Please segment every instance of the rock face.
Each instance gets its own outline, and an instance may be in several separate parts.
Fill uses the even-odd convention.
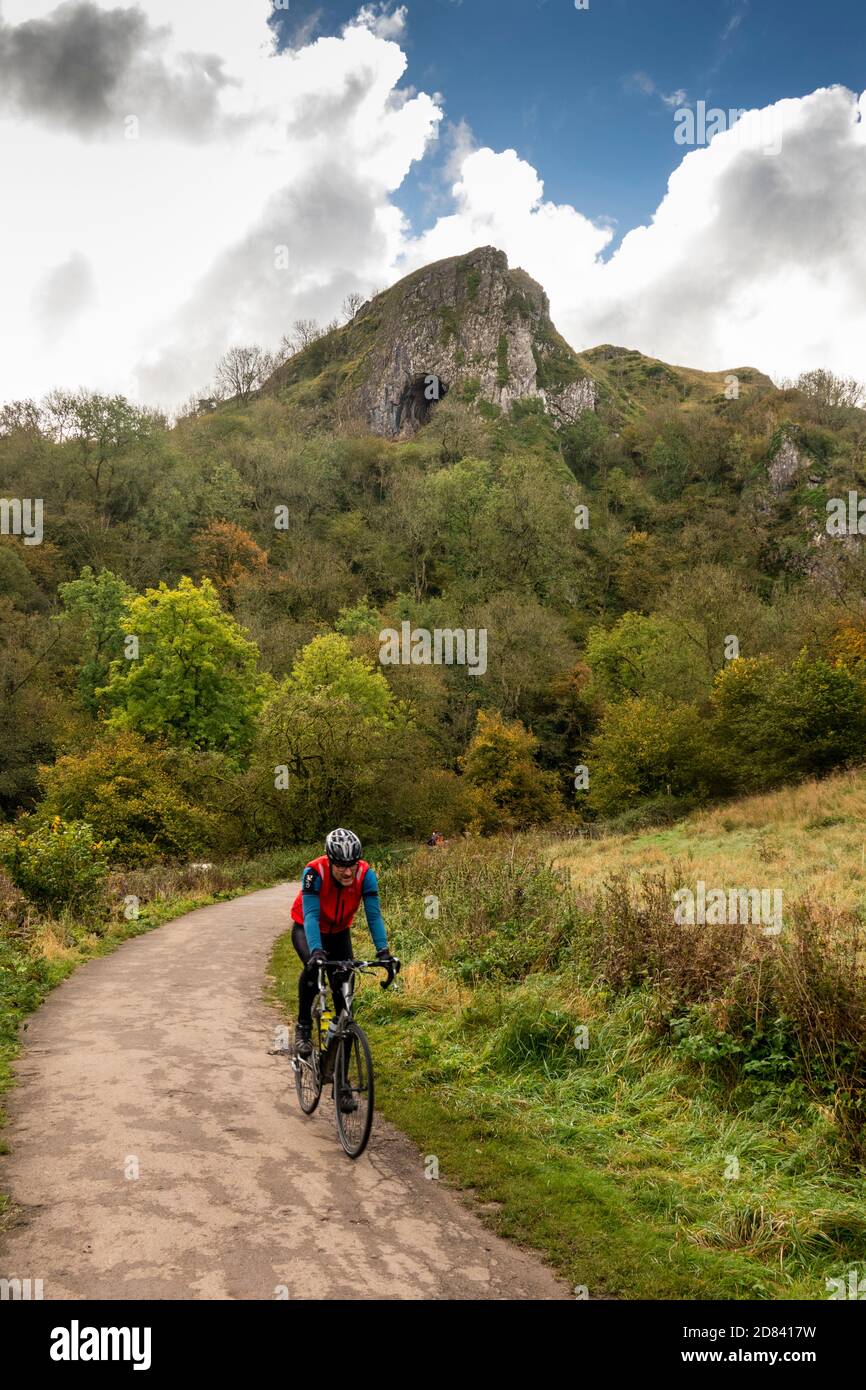
[[[790,434],[785,433],[770,463],[768,473],[771,491],[777,495],[783,492],[798,479],[808,462],[806,456],[802,454]]]
[[[375,433],[392,438],[409,436],[425,423],[434,404],[450,392],[482,412],[510,411],[515,402],[535,398],[559,426],[596,405],[596,384],[550,321],[548,298],[540,285],[520,269],[510,270],[504,252],[488,246],[423,267],[361,307],[351,322],[288,362],[274,384],[292,385],[314,376],[320,383],[331,373],[326,390]]]
[[[390,437],[411,432],[424,422],[433,402],[456,389],[464,401],[482,401],[508,412],[515,401],[538,397],[557,423],[567,422],[595,404],[595,385],[550,322],[548,298],[541,286],[521,270],[509,270],[505,253],[486,246],[463,256],[437,262],[406,278],[388,292],[394,302],[388,306],[391,331],[378,334],[368,365],[368,377],[359,391],[359,403],[373,431]],[[376,301],[362,307],[355,321],[361,325],[365,316],[375,314]]]
[[[732,374],[674,367],[636,351],[608,344],[577,354],[551,323],[548,298],[540,285],[521,269],[510,269],[503,251],[487,246],[422,267],[361,306],[350,322],[330,330],[282,363],[263,388],[296,407],[314,428],[360,429],[393,439],[410,436],[424,424],[443,397],[450,394],[488,418],[512,411],[517,403],[535,401],[557,427],[571,423],[586,411],[604,409],[608,421],[621,422],[660,404],[722,403]],[[744,394],[761,394],[775,389],[771,380],[753,368],[739,367],[734,373]],[[798,466],[790,450],[783,450],[775,466],[774,485],[784,489],[789,471]]]

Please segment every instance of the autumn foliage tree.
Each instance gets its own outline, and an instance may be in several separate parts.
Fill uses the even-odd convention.
[[[246,530],[231,521],[213,521],[192,537],[193,549],[199,573],[212,579],[229,607],[233,609],[238,585],[245,576],[263,575],[268,565],[268,557]]]
[[[539,741],[518,721],[508,722],[497,713],[478,711],[476,733],[460,763],[465,778],[472,790],[472,828],[487,833],[500,829],[518,830],[549,820],[563,809],[556,787],[556,775],[542,771],[534,760]]]

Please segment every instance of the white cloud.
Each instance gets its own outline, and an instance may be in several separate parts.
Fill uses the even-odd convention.
[[[226,83],[214,86],[209,128],[192,141],[187,134],[149,120],[142,106],[139,138],[130,140],[116,120],[125,104],[115,104],[110,120],[81,129],[20,107],[0,113],[0,168],[4,189],[15,188],[0,222],[0,292],[8,345],[2,376],[4,397],[39,393],[55,384],[116,390],[169,406],[207,383],[218,355],[239,339],[275,344],[297,316],[331,317],[347,289],[383,283],[400,249],[404,220],[390,198],[414,160],[421,158],[442,114],[427,94],[394,98],[407,63],[399,47],[360,24],[291,52],[274,55],[267,0],[189,0],[148,0],[146,32],[163,29],[159,50],[167,71],[176,71],[181,54],[196,71],[199,43],[222,59]],[[45,298],[55,272],[74,252],[85,258],[95,280],[88,295],[78,294],[75,333],[46,332]],[[51,13],[44,0],[5,0],[2,13],[7,30]],[[287,247],[288,269],[278,269],[279,247]]]
[[[406,29],[408,11],[406,5],[398,5],[392,11],[385,0],[379,0],[379,3],[368,3],[363,5],[352,23],[365,26],[378,37],[387,40],[397,40],[403,37]]]
[[[688,100],[687,92],[683,89],[679,88],[668,94],[661,91],[655,81],[644,70],[638,70],[624,77],[622,84],[625,90],[631,93],[638,92],[647,96],[657,96],[665,106],[671,108],[680,106]]]
[[[689,152],[672,174],[666,194],[649,225],[631,230],[608,261],[601,259],[613,233],[588,221],[571,207],[546,201],[536,172],[512,151],[477,150],[464,161],[461,181],[454,186],[457,209],[410,245],[408,259],[412,266],[486,242],[495,243],[546,287],[559,329],[579,350],[605,341],[636,348],[672,362],[711,370],[750,364],[774,374],[790,375],[819,364],[863,379],[866,374],[866,240],[863,236],[866,192],[866,99],[836,86],[776,104],[772,111],[746,113],[740,125],[717,136],[709,146]]]
[[[80,119],[63,119],[33,90],[0,108],[0,175],[7,196],[0,228],[0,299],[4,314],[3,394],[5,398],[83,384],[170,406],[207,384],[217,357],[234,341],[275,343],[296,317],[331,318],[348,289],[386,284],[423,262],[492,243],[546,286],[558,326],[578,349],[611,340],[681,363],[713,369],[748,364],[787,375],[820,363],[863,378],[866,331],[866,153],[856,97],[840,87],[777,103],[770,113],[783,138],[777,155],[743,136],[766,129],[766,113],[748,113],[742,125],[684,156],[650,225],[632,230],[606,262],[614,233],[568,205],[545,200],[540,174],[511,150],[476,149],[468,127],[452,130],[452,203],[423,235],[412,239],[392,196],[435,136],[442,116],[435,97],[401,86],[407,64],[399,45],[406,7],[365,6],[342,33],[275,55],[267,0],[146,0],[146,21],[120,21],[118,0],[69,4],[61,15],[72,52],[81,10],[101,34],[99,10],[113,12],[119,83],[103,82],[101,105],[81,82],[94,68],[85,50],[80,73],[64,70],[65,90],[50,98]],[[51,0],[2,0],[3,36],[54,13]],[[140,139],[128,140],[118,125],[134,81],[140,86]],[[136,24],[145,46],[131,50],[124,38]],[[288,248],[288,270],[277,268],[282,246]],[[56,57],[58,29],[44,53]]]

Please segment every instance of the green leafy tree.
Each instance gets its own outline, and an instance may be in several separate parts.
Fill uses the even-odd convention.
[[[249,816],[270,843],[284,843],[320,834],[327,826],[350,820],[363,834],[387,834],[413,827],[413,786],[422,784],[427,766],[425,741],[418,736],[408,706],[397,699],[382,676],[368,661],[353,655],[349,640],[338,633],[315,638],[297,657],[291,675],[280,684],[262,711],[250,776]]]
[[[357,603],[351,606],[341,608],[335,624],[336,632],[351,638],[363,634],[378,633],[383,625],[379,612],[369,604],[366,596]]]
[[[782,667],[769,657],[734,661],[717,678],[712,696],[715,738],[728,756],[738,786],[746,790],[772,785],[792,778],[823,774],[861,755],[866,731],[866,683],[861,673],[822,659],[810,661],[804,651],[790,666]]]
[[[347,700],[363,718],[378,719],[386,726],[396,709],[394,696],[383,675],[362,658],[354,656],[348,637],[338,633],[330,633],[316,638],[304,648],[295,661],[291,678],[291,689],[300,694],[319,694]]]
[[[90,566],[85,566],[78,579],[60,585],[58,590],[66,615],[80,621],[82,654],[79,666],[78,684],[82,702],[91,715],[98,710],[97,690],[106,684],[112,661],[119,660],[123,653],[123,639],[122,620],[128,604],[134,596],[133,591],[121,578],[104,568],[97,576]]]
[[[627,698],[620,703],[609,706],[598,730],[591,740],[586,761],[589,769],[588,805],[599,815],[610,816],[624,811],[645,800],[659,798],[700,797],[714,790],[723,790],[706,726],[694,704],[676,704],[653,697]]]
[[[222,611],[214,584],[205,578],[199,587],[186,576],[173,590],[164,583],[127,603],[123,619],[126,632],[139,640],[138,656],[113,661],[107,686],[97,692],[111,709],[110,724],[117,729],[132,729],[150,738],[160,738],[199,749],[213,749],[243,756],[249,750],[265,692],[257,671],[258,651],[234,619]]]

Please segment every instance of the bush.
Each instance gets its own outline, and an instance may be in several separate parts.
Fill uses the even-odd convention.
[[[21,949],[18,942],[0,935],[0,1047],[14,1046],[17,1039],[18,1027],[22,1018],[40,1003],[50,983],[50,969],[46,960]]]
[[[125,865],[144,865],[163,857],[182,858],[209,853],[217,835],[218,817],[193,802],[189,793],[179,784],[182,776],[191,782],[195,777],[196,756],[146,742],[140,735],[126,732],[104,738],[83,754],[61,756],[54,765],[40,769],[45,798],[39,813],[46,818],[57,815],[68,821],[87,821],[100,839],[112,838],[116,859]],[[208,766],[208,755],[196,755],[203,769]]]
[[[39,910],[55,915],[65,910],[80,915],[97,911],[103,902],[111,844],[96,838],[91,825],[80,821],[64,822],[58,815],[51,821],[40,825],[30,833],[17,830],[5,830],[0,837],[0,860],[15,885]]]

